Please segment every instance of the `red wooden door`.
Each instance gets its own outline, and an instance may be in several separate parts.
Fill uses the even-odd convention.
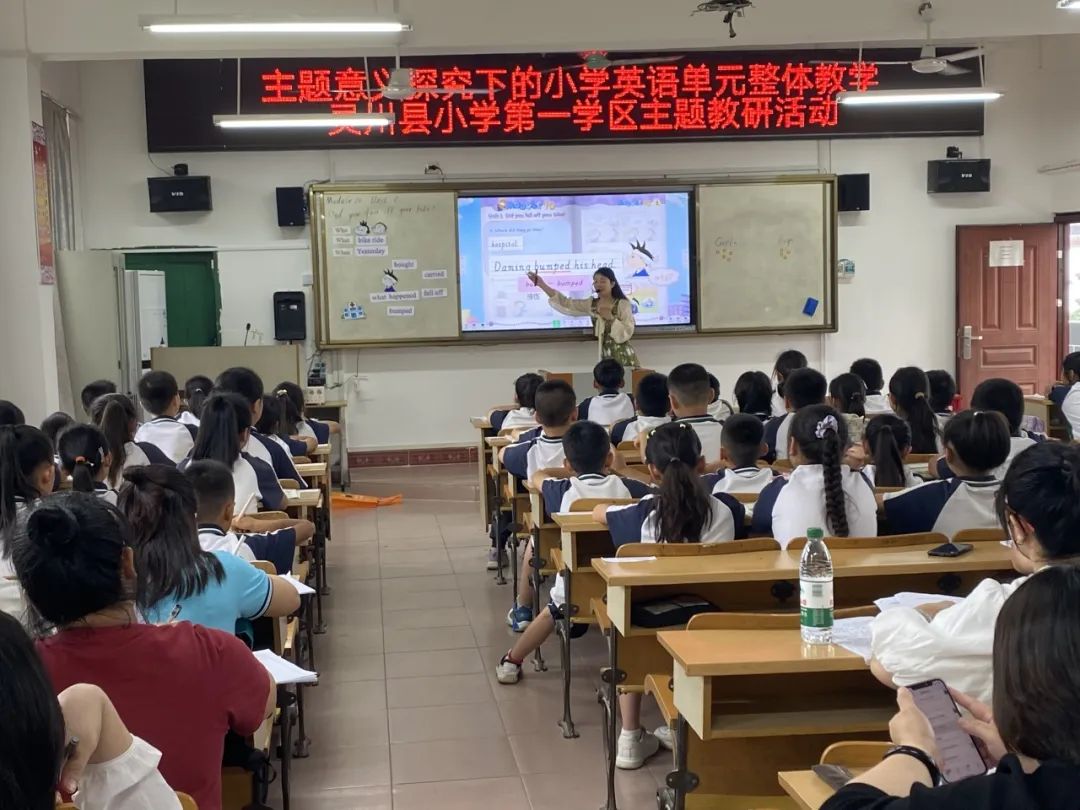
[[[1057,376],[1061,356],[1059,347],[1062,288],[1059,254],[1059,227],[1053,224],[957,227],[957,352],[958,386],[965,403],[980,381],[1001,376],[1015,381],[1026,394],[1044,393]]]

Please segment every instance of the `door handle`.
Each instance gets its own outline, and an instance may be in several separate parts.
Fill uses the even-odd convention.
[[[972,342],[977,340],[979,341],[983,340],[983,336],[973,334],[973,327],[970,325],[964,325],[961,330],[960,336],[961,340],[960,354],[962,359],[967,360],[972,359]]]

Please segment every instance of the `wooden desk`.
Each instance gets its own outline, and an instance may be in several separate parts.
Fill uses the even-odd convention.
[[[830,798],[834,795],[833,789],[816,775],[811,769],[803,771],[785,771],[778,774],[778,782],[784,790],[794,801],[800,810],[818,810]]]
[[[339,473],[339,480],[343,491],[347,489],[350,482],[348,455],[347,426],[347,402],[343,400],[329,400],[321,404],[305,404],[305,414],[314,419],[328,419],[336,422],[340,425],[339,442],[340,446]],[[329,439],[333,444],[333,435]]]
[[[491,451],[485,442],[485,438],[491,437],[492,427],[488,416],[481,417],[470,417],[470,423],[478,432],[478,465],[481,520],[484,525],[488,525],[492,519],[495,508],[495,501],[490,479],[487,473],[487,468],[491,458]]]
[[[482,438],[482,444],[490,454],[490,463],[485,470],[493,500],[493,510],[490,516],[490,521],[496,540],[496,583],[500,585],[507,584],[503,572],[505,549],[500,545],[499,540],[502,518],[509,520],[513,507],[513,498],[507,495],[507,484],[510,478],[499,458],[499,450],[515,442],[508,436],[490,436]]]
[[[829,744],[845,739],[883,739],[895,710],[895,694],[876,682],[863,658],[835,645],[816,646],[804,645],[797,629],[787,630],[733,630],[661,631],[657,639],[673,658],[673,696],[678,715],[676,735],[675,807],[713,807],[721,797],[777,796],[780,791],[776,773],[809,768]]]
[[[1024,411],[1025,415],[1035,416],[1041,419],[1046,426],[1047,436],[1064,441],[1070,441],[1071,429],[1059,406],[1047,397],[1036,395],[1026,395],[1024,399]]]

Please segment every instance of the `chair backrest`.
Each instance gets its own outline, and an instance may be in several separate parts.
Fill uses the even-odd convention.
[[[947,537],[941,533],[928,532],[900,535],[876,537],[825,537],[826,543],[830,549],[900,549],[914,546],[931,544],[938,545],[949,542]],[[800,550],[805,547],[807,540],[804,536],[793,540],[788,544],[788,549]]]
[[[1006,534],[1003,528],[994,528],[992,529],[966,529],[956,533],[953,538],[953,543],[1000,542],[1006,540]]]
[[[876,495],[881,495],[894,493],[903,491],[906,488],[899,486],[875,486],[874,491]]]
[[[754,539],[709,544],[695,543],[630,543],[619,546],[616,553],[617,557],[653,556],[662,557],[711,556],[764,551],[777,551],[780,545],[773,538],[758,538]]]
[[[924,467],[930,462],[937,458],[939,454],[935,453],[923,453],[919,454],[915,453],[910,453],[904,461],[905,466],[911,467],[913,466],[920,465]]]
[[[725,494],[729,495],[742,504],[755,504],[759,498],[759,493],[753,492],[730,492]]]
[[[584,498],[571,502],[569,512],[591,512],[596,506],[604,504],[609,505],[630,505],[638,503],[638,499],[630,498]]]
[[[774,470],[781,473],[786,473],[791,472],[795,467],[789,459],[778,459],[771,465]]]
[[[845,741],[830,745],[821,756],[820,763],[838,765],[851,768],[869,768],[879,763],[887,751],[892,747],[892,743],[887,742],[853,741]]]
[[[281,511],[266,511],[264,512],[259,512],[244,516],[257,520],[271,521],[289,519],[288,513]]]
[[[305,455],[301,455],[299,456],[293,456],[292,459],[294,463],[299,464],[305,464],[312,463],[311,459]]]
[[[271,576],[276,575],[276,569],[272,562],[261,560],[254,560],[250,563],[258,569]]]
[[[279,486],[284,490],[299,490],[300,486],[299,482],[293,479],[278,479]]]
[[[537,475],[547,478],[560,479],[564,479],[572,476],[574,474],[563,467],[557,467],[553,468],[545,468],[537,472]]]
[[[749,629],[765,630],[798,629],[800,625],[800,616],[799,612],[783,613],[731,613],[719,612],[699,614],[691,618],[687,626],[686,630],[726,630]],[[836,619],[875,616],[879,611],[876,606],[870,605],[836,610],[834,614]]]
[[[641,457],[639,446],[634,440],[624,440],[617,445],[616,449],[625,456],[628,462],[635,463],[644,463]]]

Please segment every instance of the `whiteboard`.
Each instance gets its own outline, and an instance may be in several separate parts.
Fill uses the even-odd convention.
[[[828,331],[836,328],[835,251],[835,177],[813,177],[699,185],[697,189],[698,257],[699,269],[698,326],[700,331]]]
[[[458,281],[456,191],[431,191],[352,189],[328,185],[313,187],[311,207],[320,346],[336,346],[417,342],[460,338]]]

